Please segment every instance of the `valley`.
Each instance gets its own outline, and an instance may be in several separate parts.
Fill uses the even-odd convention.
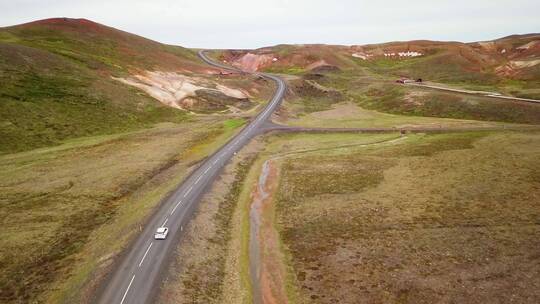
[[[489,41],[464,43],[421,40],[350,46],[314,44],[280,45],[249,50],[203,50],[163,44],[85,19],[55,18],[0,28],[0,210],[2,225],[0,244],[0,303],[289,303],[535,303],[540,301],[540,267],[538,254],[540,185],[540,102],[540,34],[515,35]],[[170,233],[166,240],[154,240],[155,228],[168,226]],[[397,82],[422,78],[419,84]],[[493,92],[495,97],[468,91]]]

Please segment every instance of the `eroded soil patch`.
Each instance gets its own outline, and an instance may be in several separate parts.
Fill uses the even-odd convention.
[[[277,183],[278,169],[272,160],[269,160],[264,163],[263,168],[256,187],[253,192],[252,202],[250,212],[250,240],[249,249],[250,271],[253,293],[253,302],[257,304],[262,303],[269,304],[288,303],[284,285],[286,273],[280,246],[279,237],[274,226],[274,219],[275,215],[273,203],[273,194],[277,187]]]

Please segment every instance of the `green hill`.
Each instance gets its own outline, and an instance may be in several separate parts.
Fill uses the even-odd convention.
[[[63,140],[83,136],[105,134],[136,129],[160,122],[178,122],[188,119],[186,112],[166,107],[137,90],[112,80],[110,76],[125,76],[130,72],[155,69],[166,70],[182,70],[188,72],[196,72],[206,68],[197,58],[194,51],[179,47],[165,45],[83,19],[55,18],[0,29],[0,124],[0,153],[22,151],[57,144]]]

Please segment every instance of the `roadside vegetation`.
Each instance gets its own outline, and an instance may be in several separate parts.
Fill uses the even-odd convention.
[[[215,119],[203,123],[163,124],[147,130],[73,140],[59,146],[0,156],[0,185],[3,190],[0,196],[0,213],[3,220],[0,242],[0,265],[2,270],[0,278],[0,300],[4,303],[28,302],[49,300],[55,302],[80,302],[89,297],[90,291],[119,252],[136,233],[138,226],[163,197],[189,173],[197,162],[214,151],[232,135],[245,122],[239,119],[226,121]]]
[[[409,135],[405,138],[383,143],[380,136],[352,135],[282,135],[269,138],[269,149],[282,159],[280,185],[275,201],[277,216],[276,223],[291,272],[288,290],[292,291],[293,303],[356,303],[360,301],[394,303],[423,303],[451,299],[464,303],[507,302],[512,299],[522,303],[535,303],[540,297],[535,286],[540,286],[536,278],[539,271],[535,250],[540,232],[537,225],[540,218],[537,194],[540,189],[538,174],[539,164],[536,156],[540,151],[540,137],[538,133],[498,132],[472,132],[432,135]],[[358,144],[361,137],[374,143],[370,145]]]
[[[521,303],[536,303],[540,296],[532,286],[540,286],[537,276],[539,270],[534,248],[538,247],[540,215],[536,197],[540,189],[539,164],[536,156],[540,151],[540,132],[484,132],[432,134],[385,134],[371,135],[349,134],[271,134],[250,144],[226,170],[223,180],[217,181],[205,199],[195,220],[188,229],[187,239],[179,249],[178,261],[161,295],[162,303],[252,303],[255,289],[262,286],[264,295],[271,298],[282,283],[289,303],[357,303],[361,301],[393,303],[425,303],[447,299],[468,303],[503,302],[517,300]],[[256,194],[263,163],[268,160],[278,167],[279,176],[268,175],[279,184],[269,205],[262,208],[260,240],[266,249],[259,262],[269,281],[254,283],[250,274],[251,253],[250,236],[250,206]],[[278,231],[279,241],[267,239],[269,231]],[[271,271],[285,268],[285,277]],[[229,197],[237,202],[230,205]]]
[[[185,236],[178,247],[178,255],[169,272],[159,298],[159,303],[237,303],[225,294],[233,292],[240,293],[240,286],[232,284],[227,278],[232,275],[230,261],[234,255],[240,253],[240,249],[233,245],[239,236],[231,232],[239,225],[238,218],[234,215],[242,208],[238,205],[241,193],[246,186],[247,174],[251,169],[261,145],[256,141],[243,149],[224,170],[219,179],[215,181],[210,190],[202,199],[198,212],[185,231]]]

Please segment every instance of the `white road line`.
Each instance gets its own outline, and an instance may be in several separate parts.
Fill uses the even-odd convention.
[[[208,173],[208,172],[211,168],[211,166],[207,167],[207,168],[204,172],[204,174]]]
[[[196,179],[195,184],[196,184],[200,181],[203,175],[201,175]]]
[[[218,161],[218,159],[216,159],[215,161],[214,159],[213,165],[217,165],[216,164]]]
[[[124,301],[130,288],[135,277],[135,276],[134,274],[124,294],[120,303],[121,304],[123,304]]]
[[[162,225],[160,226],[163,227],[164,227],[166,223],[167,223],[169,218],[166,218]]]
[[[147,255],[149,251],[153,244],[153,242],[151,242],[142,258],[138,266],[141,267],[142,263],[144,262],[145,258]]]
[[[184,198],[188,196],[186,195],[190,195],[188,194],[192,191],[193,187],[190,187],[184,195]]]
[[[181,199],[175,206],[171,212],[170,215],[172,215],[180,204],[182,203]]]

